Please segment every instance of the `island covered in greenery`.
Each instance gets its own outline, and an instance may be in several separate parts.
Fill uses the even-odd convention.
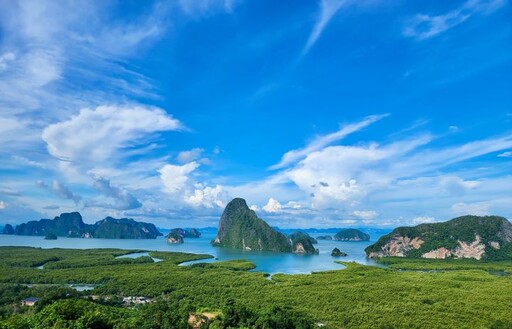
[[[497,216],[461,216],[445,222],[424,224],[412,227],[400,227],[395,229],[390,233],[382,237],[374,244],[366,248],[366,252],[369,257],[391,257],[428,258],[471,258],[479,260],[512,260],[512,224],[505,218]]]
[[[335,234],[333,239],[339,241],[368,241],[370,238],[369,234],[363,232],[357,229],[343,229],[341,230]]]
[[[257,217],[256,213],[248,207],[246,201],[241,198],[235,198],[227,204],[219,222],[217,234],[215,240],[211,242],[215,246],[228,247],[245,250],[273,251],[278,252],[292,252],[291,246],[285,235],[275,230],[264,221]]]
[[[152,239],[162,235],[157,229],[154,224],[142,222],[138,222],[132,219],[125,218],[119,219],[108,217],[93,224],[88,224],[84,223],[80,212],[73,212],[71,213],[64,213],[52,219],[43,219],[36,221],[31,221],[17,225],[15,229],[7,225],[4,228],[4,234],[43,236],[51,233],[57,236],[70,237],[95,238],[120,239]]]

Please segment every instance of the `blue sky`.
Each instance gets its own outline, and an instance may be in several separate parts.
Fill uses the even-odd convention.
[[[166,1],[0,1],[0,223],[15,223],[42,218],[51,218],[63,212],[80,211],[88,223],[110,216],[149,221],[162,227],[215,226],[225,204],[233,197],[244,197],[261,218],[281,227],[398,226],[445,220],[464,214],[494,214],[512,218],[512,6],[506,0],[426,1],[335,0],[301,1],[187,0]]]

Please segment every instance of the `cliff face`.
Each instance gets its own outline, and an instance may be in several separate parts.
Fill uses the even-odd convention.
[[[222,215],[220,220],[216,237],[212,244],[216,246],[229,247],[238,249],[267,251],[284,252],[291,252],[291,247],[288,243],[287,238],[281,233],[271,228],[268,224],[258,217],[254,211],[248,208],[245,200],[240,198],[234,198],[226,207]]]
[[[402,257],[440,259],[451,258],[466,258],[495,260],[512,258],[512,225],[506,218],[495,216],[462,216],[443,223],[423,224],[413,227],[401,227],[394,230],[389,234],[382,237],[373,245],[369,246],[365,251],[369,257]]]
[[[368,234],[356,229],[344,229],[340,231],[334,236],[334,240],[341,241],[367,241],[371,238]]]
[[[91,225],[84,223],[79,212],[74,212],[70,213],[64,213],[52,219],[42,219],[38,221],[31,221],[16,226],[13,234],[22,235],[29,235],[44,236],[51,233],[57,236],[74,237],[83,237],[106,238],[116,239],[120,238],[133,239],[144,239],[155,238],[161,234],[153,224],[135,221],[132,219],[117,219],[108,217]]]
[[[318,254],[320,251],[313,246],[318,242],[314,238],[310,237],[307,233],[301,232],[295,232],[288,237],[288,242],[290,243],[293,253],[300,254]]]

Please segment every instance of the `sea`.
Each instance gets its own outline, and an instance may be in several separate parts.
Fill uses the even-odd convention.
[[[46,240],[40,236],[0,235],[0,246],[24,246],[39,247],[44,249],[55,248],[87,249],[94,248],[105,248],[134,249],[152,251],[165,251],[182,252],[212,255],[214,258],[180,264],[184,266],[199,262],[212,262],[239,259],[247,259],[256,265],[255,271],[267,273],[272,275],[277,273],[290,274],[307,274],[315,272],[342,269],[344,266],[335,261],[354,262],[367,265],[378,266],[373,260],[366,257],[364,249],[375,242],[380,235],[371,236],[370,241],[358,242],[351,242],[328,240],[319,240],[315,247],[320,250],[318,255],[301,255],[285,253],[246,251],[220,247],[213,247],[210,242],[216,237],[213,231],[202,232],[201,238],[186,238],[184,244],[167,244],[165,237],[161,236],[154,239],[93,239],[60,237],[56,240]],[[336,247],[349,255],[345,257],[331,257],[331,251]],[[329,232],[325,232],[310,235],[315,238],[322,235],[333,235],[337,232]]]

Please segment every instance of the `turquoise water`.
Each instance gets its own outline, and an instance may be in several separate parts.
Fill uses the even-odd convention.
[[[205,233],[199,238],[187,238],[183,244],[168,244],[163,236],[156,239],[133,240],[129,239],[88,239],[60,237],[56,240],[46,240],[42,237],[28,236],[0,235],[0,246],[28,246],[46,248],[71,248],[78,249],[103,248],[136,249],[196,253],[213,255],[215,259],[203,261],[221,261],[235,259],[248,259],[257,265],[255,270],[272,274],[278,273],[295,274],[340,269],[344,267],[334,262],[338,260],[349,261],[370,265],[377,265],[374,261],[366,258],[364,250],[367,246],[375,242],[378,237],[372,237],[371,241],[361,242],[349,242],[321,240],[314,246],[320,250],[320,255],[298,255],[292,254],[235,250],[227,248],[212,247],[210,241],[215,238],[215,233]],[[334,258],[330,254],[334,246],[347,253],[347,257]],[[315,238],[326,233],[310,235]]]

